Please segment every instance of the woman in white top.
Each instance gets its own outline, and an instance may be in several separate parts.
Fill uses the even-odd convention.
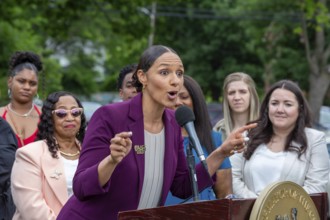
[[[242,72],[235,72],[226,76],[223,87],[223,108],[224,118],[217,122],[213,129],[216,131],[221,133],[222,141],[225,141],[228,136],[231,132],[244,125],[251,121],[256,120],[259,114],[259,98],[256,89],[255,83],[253,79],[247,74]],[[230,189],[232,189],[232,169],[226,169],[218,173],[219,179],[226,179],[228,184],[230,184]]]
[[[325,192],[328,180],[329,169],[328,154],[324,134],[314,129],[310,128],[312,123],[308,104],[304,97],[302,92],[298,86],[293,82],[288,80],[283,80],[274,84],[266,94],[261,106],[259,119],[256,120],[258,126],[249,132],[249,140],[246,151],[243,153],[234,155],[231,159],[233,176],[233,189],[235,194],[243,198],[256,198],[266,186],[276,181],[292,181],[302,186],[309,194],[314,193]]]
[[[16,211],[13,219],[45,219],[43,220],[55,219],[63,206],[72,194],[72,180],[77,166],[81,148],[80,146],[85,134],[86,121],[81,102],[74,96],[70,93],[61,91],[50,94],[45,101],[42,108],[42,112],[38,129],[37,141],[29,144],[24,147],[17,150],[16,157],[12,171],[11,180],[11,185],[14,202],[16,206]]]

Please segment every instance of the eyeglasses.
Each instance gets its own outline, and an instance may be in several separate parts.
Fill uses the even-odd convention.
[[[52,111],[52,114],[54,114],[58,117],[61,118],[65,118],[69,112],[70,112],[70,113],[73,117],[77,117],[81,116],[83,112],[83,108],[74,108],[69,110],[63,109],[57,109]]]

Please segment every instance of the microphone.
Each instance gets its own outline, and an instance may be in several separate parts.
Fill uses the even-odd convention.
[[[191,145],[193,146],[197,154],[197,155],[203,164],[206,169],[207,169],[206,164],[205,157],[199,140],[195,130],[194,124],[195,116],[193,112],[189,107],[185,106],[180,106],[175,112],[175,116],[176,120],[181,127],[184,127],[188,134]]]

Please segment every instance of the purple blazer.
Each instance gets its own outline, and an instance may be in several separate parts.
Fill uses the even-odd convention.
[[[135,150],[134,146],[139,145],[144,145],[144,129],[142,107],[142,94],[139,94],[130,101],[106,105],[97,110],[91,118],[83,144],[82,150],[78,166],[73,183],[74,196],[71,197],[62,209],[57,219],[63,220],[72,219],[117,219],[118,211],[136,210],[138,206],[141,194],[144,177],[144,154],[138,154]],[[164,179],[160,203],[160,206],[164,204],[167,195],[170,190],[176,197],[185,198],[191,196],[192,192],[185,155],[183,148],[183,140],[181,134],[181,130],[174,117],[174,111],[165,108],[163,116],[165,132]],[[115,169],[108,183],[103,187],[99,185],[97,168],[99,163],[109,154],[110,139],[116,134],[123,131],[132,131],[132,150]],[[208,173],[201,164],[197,164],[196,169],[198,183],[199,190],[214,184]]]

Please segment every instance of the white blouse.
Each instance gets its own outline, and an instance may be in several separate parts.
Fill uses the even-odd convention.
[[[255,157],[251,162],[251,170],[254,170],[251,174],[253,181],[256,194],[259,195],[263,189],[272,183],[279,180],[284,163],[287,152],[282,151],[280,152],[274,152],[268,149],[268,147],[263,143],[255,152]]]
[[[68,196],[70,197],[73,193],[72,186],[73,182],[73,178],[77,168],[78,163],[78,159],[74,160],[69,160],[61,156],[60,158],[62,159],[64,166],[65,175],[67,186]]]
[[[143,184],[142,191],[138,207],[138,209],[152,208],[158,206],[160,201],[163,184],[164,172],[164,164],[165,142],[165,133],[163,128],[160,133],[156,134],[150,133],[146,130],[144,131],[145,141],[145,149],[146,147],[145,156],[145,171]]]

